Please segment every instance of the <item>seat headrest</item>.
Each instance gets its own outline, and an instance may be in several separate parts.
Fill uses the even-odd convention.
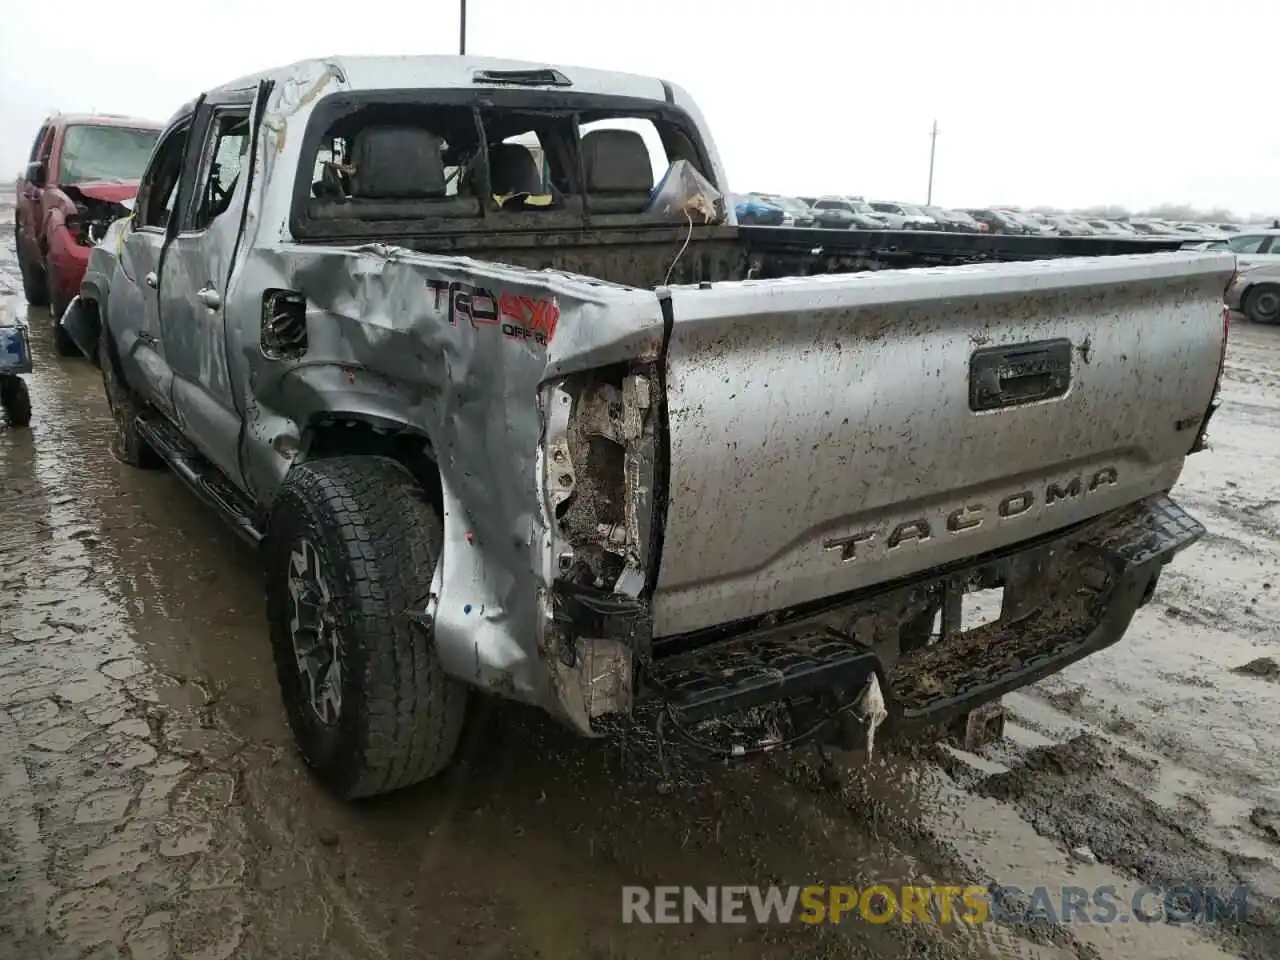
[[[583,136],[581,141],[587,193],[649,192],[654,186],[653,172],[648,149],[642,136],[636,131],[621,129],[605,129],[592,131]]]
[[[515,194],[540,194],[543,189],[541,173],[530,151],[524,146],[514,143],[501,143],[491,145],[488,150],[491,193],[500,196]]]
[[[446,196],[446,182],[443,159],[444,141],[434,133],[418,127],[390,126],[377,126],[363,129],[354,138],[351,161],[354,171],[351,177],[351,197],[362,199],[430,199]]]

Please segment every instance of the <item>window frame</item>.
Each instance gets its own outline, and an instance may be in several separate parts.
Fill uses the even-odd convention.
[[[197,236],[207,231],[220,214],[211,218],[207,223],[196,225],[195,221],[218,148],[220,121],[231,115],[243,120],[246,127],[246,139],[252,142],[252,97],[246,100],[239,98],[226,102],[206,103],[207,113],[201,124],[202,132],[201,147],[193,167],[188,164],[192,185],[178,223],[177,234],[181,236]],[[246,163],[253,163],[251,142],[250,153],[246,157]]]
[[[171,122],[158,138],[150,160],[140,180],[133,216],[133,230],[166,235],[181,205],[184,163],[191,134],[195,126],[195,110]],[[181,136],[181,144],[176,162],[176,176],[173,183],[174,202],[168,218],[162,225],[148,222],[143,218],[150,212],[151,192],[155,186],[157,174],[163,169],[162,159],[166,158],[166,147]]]
[[[39,161],[42,153],[42,149],[53,129],[53,123],[46,121],[39,129],[32,145],[28,159],[28,163]]]
[[[319,100],[309,116],[292,176],[289,227],[294,242],[359,242],[371,236],[436,237],[445,246],[497,230],[534,233],[616,226],[637,229],[671,227],[664,223],[648,224],[631,214],[605,214],[584,209],[531,212],[496,211],[483,204],[479,218],[343,222],[310,218],[308,211],[316,151],[334,122],[370,106],[404,104],[444,108],[465,107],[473,112],[481,140],[487,137],[479,119],[484,111],[503,110],[575,117],[575,136],[578,116],[611,113],[622,119],[651,120],[662,135],[683,138],[695,165],[722,195],[726,195],[725,185],[716,183],[717,172],[710,162],[710,153],[692,116],[673,103],[624,96],[556,91],[553,97],[541,90],[445,88],[441,89],[408,88],[350,91],[332,94]],[[575,148],[574,178],[581,177],[581,153]],[[669,158],[673,147],[662,137]]]

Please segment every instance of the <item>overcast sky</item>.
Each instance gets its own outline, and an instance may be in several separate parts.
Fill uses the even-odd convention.
[[[1280,33],[1280,4],[1273,0],[1021,0],[641,0],[468,0],[468,52],[653,74],[682,84],[699,102],[712,127],[734,191],[835,192],[923,203],[927,187],[930,124],[939,120],[934,199],[946,205],[1120,203],[1134,208],[1174,201],[1259,213],[1280,213],[1280,125],[1276,121],[1274,40]],[[0,0],[0,177],[20,169],[41,120],[48,111],[100,110],[167,119],[185,99],[236,76],[311,56],[457,52],[458,0],[61,0],[56,4]]]

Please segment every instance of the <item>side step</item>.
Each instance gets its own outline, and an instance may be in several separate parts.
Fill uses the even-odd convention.
[[[222,473],[191,445],[171,424],[155,414],[143,414],[135,419],[136,428],[147,443],[193,491],[203,501],[220,515],[238,535],[254,546],[260,544],[264,535],[253,519],[253,507]]]
[[[760,636],[749,635],[695,649],[654,662],[646,679],[681,719],[689,723],[780,700],[811,696],[832,689],[859,691],[878,666],[878,658],[862,645],[828,628],[810,628],[778,632]]]

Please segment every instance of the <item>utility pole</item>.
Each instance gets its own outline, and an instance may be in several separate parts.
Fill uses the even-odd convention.
[[[460,24],[459,47],[459,55],[466,55],[466,12],[467,5],[466,0],[460,0]]]
[[[932,194],[937,136],[939,131],[936,118],[932,124],[928,184],[926,205],[931,205],[932,201]]]

